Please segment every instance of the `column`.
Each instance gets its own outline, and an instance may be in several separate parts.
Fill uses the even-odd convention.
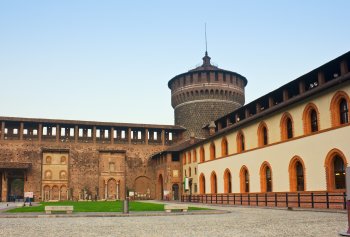
[[[20,123],[19,136],[19,140],[23,140],[23,136],[24,124],[23,122]]]
[[[96,141],[96,126],[93,126],[93,133],[92,131],[93,142],[95,145]]]
[[[162,129],[161,134],[162,145],[164,146],[165,144],[165,133],[164,129]]]
[[[325,77],[323,72],[318,72],[318,83],[319,85],[323,85],[325,82]]]
[[[52,192],[52,187],[50,187],[49,194],[49,200],[51,200],[52,196],[51,198]]]
[[[76,125],[74,129],[74,138],[76,144],[78,141],[79,134],[78,130],[78,126]]]
[[[116,199],[119,200],[120,199],[119,196],[119,183],[120,181],[117,182],[116,193]]]
[[[1,195],[1,199],[3,199],[0,201],[6,202],[7,200],[7,186],[6,171],[4,171],[1,173],[2,185],[1,191],[2,191]]]
[[[128,144],[131,144],[131,128],[128,128]]]
[[[5,122],[2,122],[1,125],[1,140],[4,140],[5,128]]]
[[[111,144],[114,144],[114,128],[112,127],[110,131],[110,140]]]
[[[61,189],[59,187],[59,200],[61,200]]]
[[[38,130],[38,138],[39,144],[41,142],[42,138],[42,125],[40,122]]]
[[[105,200],[107,200],[107,190],[108,192],[107,186],[107,182],[105,181],[104,180],[105,184]]]
[[[341,75],[343,75],[347,73],[348,73],[348,66],[346,61],[345,60],[341,62],[340,65],[340,69]]]
[[[149,131],[147,127],[145,130],[145,144],[148,145],[148,139],[149,141],[148,135]]]
[[[256,105],[256,113],[262,112],[261,111],[261,106],[258,102]]]
[[[58,125],[56,125],[56,142],[59,142],[60,134],[60,126]],[[50,194],[51,196],[51,191]]]

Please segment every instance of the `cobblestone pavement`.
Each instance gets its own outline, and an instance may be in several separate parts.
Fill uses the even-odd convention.
[[[347,215],[343,213],[338,213],[307,211],[293,211],[272,209],[237,207],[219,207],[217,209],[228,210],[232,213],[224,214],[196,215],[162,216],[116,217],[85,217],[63,218],[4,218],[0,219],[0,236],[101,236],[207,236],[304,236],[326,236],[324,237],[338,236],[338,232],[347,230]]]

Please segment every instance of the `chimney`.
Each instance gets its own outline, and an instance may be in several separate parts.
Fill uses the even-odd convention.
[[[209,125],[209,135],[211,136],[215,134],[216,125],[215,125],[214,121],[211,121]]]
[[[194,144],[195,142],[195,137],[194,132],[191,132],[190,135],[190,144]]]

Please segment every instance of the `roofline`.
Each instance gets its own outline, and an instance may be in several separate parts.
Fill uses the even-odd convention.
[[[315,88],[315,89],[306,92],[290,99],[282,102],[272,107],[262,111],[252,116],[232,125],[220,130],[213,135],[203,140],[190,145],[189,147],[183,149],[182,151],[205,143],[210,140],[227,134],[234,130],[238,130],[238,128],[242,127],[257,120],[261,118],[277,112],[282,109],[286,107],[300,102],[310,97],[323,92],[340,84],[350,82],[350,71],[348,73],[335,79]]]
[[[76,125],[93,126],[100,126],[121,127],[143,128],[165,129],[175,130],[179,130],[183,131],[186,130],[184,127],[175,125],[168,125],[150,124],[146,124],[126,123],[104,122],[93,121],[71,120],[52,119],[38,118],[32,118],[14,117],[10,117],[0,116],[0,121],[24,122],[44,123],[55,124],[72,124]]]
[[[202,70],[190,71],[176,75],[176,76],[169,80],[168,84],[168,88],[171,89],[171,83],[178,78],[185,75],[193,73],[206,72],[224,72],[232,74],[239,77],[244,81],[244,86],[246,86],[248,82],[248,80],[243,76],[238,73],[218,68],[219,69],[213,70]]]

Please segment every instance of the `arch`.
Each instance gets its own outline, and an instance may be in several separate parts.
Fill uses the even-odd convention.
[[[329,191],[333,191],[339,189],[345,189],[345,170],[348,164],[345,156],[342,151],[336,148],[335,148],[328,152],[328,153],[326,157],[324,167],[325,165],[327,190]]]
[[[61,156],[60,159],[60,163],[62,164],[66,164],[67,160],[66,156]]]
[[[107,182],[107,198],[110,199],[117,199],[117,182],[114,178],[110,178]]]
[[[199,193],[201,194],[205,194],[206,192],[205,177],[203,173],[201,173],[199,177]]]
[[[193,149],[192,153],[193,151],[193,162],[197,162],[197,150],[195,149]]]
[[[290,187],[290,191],[292,192],[301,191],[305,191],[306,189],[305,169],[304,161],[298,156],[294,156],[291,160],[289,166],[289,171]]]
[[[205,153],[204,148],[202,145],[200,148],[200,161],[201,163],[205,161]]]
[[[224,174],[224,193],[232,193],[232,176],[230,171],[227,167],[227,169],[225,169]]]
[[[52,188],[51,200],[59,200],[59,187],[56,185],[55,184]]]
[[[285,112],[282,116],[280,123],[281,135],[281,140],[283,141],[288,139],[293,138],[294,134],[294,129],[292,116],[287,112]]]
[[[46,201],[50,200],[50,195],[51,189],[49,185],[45,185],[43,188],[43,196],[44,194],[43,200]]]
[[[270,164],[266,161],[265,160],[261,166],[260,171],[260,180],[261,192],[272,192],[273,188],[272,181],[272,169]]]
[[[159,174],[158,179],[157,185],[158,187],[158,198],[161,200],[163,200],[163,196],[164,198],[163,193],[164,195],[163,186],[163,178],[162,174]]]
[[[152,190],[152,182],[150,178],[146,176],[140,176],[136,178],[134,182],[135,192],[136,193],[141,194],[139,195],[146,196],[148,199],[153,198],[154,198],[153,195],[154,190]]]
[[[221,143],[221,155],[223,156],[227,156],[228,154],[228,145],[227,138],[225,137],[223,137]]]
[[[189,165],[192,161],[191,156],[191,151],[188,151],[187,154],[188,159],[188,163]]]
[[[173,184],[172,186],[173,200],[179,200],[179,184]]]
[[[241,168],[240,173],[240,192],[243,193],[248,193],[250,188],[249,173],[249,172],[246,166],[244,164]]]
[[[215,155],[216,151],[215,148],[215,144],[212,142],[210,145],[210,160],[214,160],[215,159]]]
[[[60,200],[64,200],[62,201],[68,200],[68,192],[67,187],[66,185],[62,185],[60,188]]]
[[[239,131],[237,134],[236,138],[237,148],[237,153],[239,153],[245,150],[245,140],[244,135],[242,131]]]
[[[192,175],[191,171],[191,167],[189,167],[189,171],[188,174],[189,172],[189,177],[193,176]]]
[[[46,156],[46,160],[45,158],[46,164],[51,164],[52,160],[52,157],[50,156]]]
[[[187,161],[186,160],[186,152],[184,152],[183,155],[183,163],[185,166]]]
[[[211,194],[216,194],[217,192],[217,177],[215,171],[212,171],[210,179],[211,183]]]
[[[44,177],[46,178],[44,179],[48,179],[46,180],[51,179],[52,179],[52,171],[50,170],[46,170],[45,173]]]
[[[335,93],[335,94],[332,98],[330,106],[331,118],[333,127],[341,125],[347,123],[349,123],[349,116],[350,118],[349,109],[350,99],[347,93],[343,91],[339,91]],[[341,104],[342,105],[343,109],[342,107],[341,109]],[[345,107],[343,107],[343,106],[347,106]]]
[[[66,171],[62,170],[59,172],[59,179],[64,180],[68,179],[67,178],[67,175]]]
[[[258,127],[258,143],[259,147],[264,147],[262,146],[268,145],[268,129],[266,124],[263,120],[262,123],[261,121]]]
[[[306,105],[304,110],[303,113],[303,120],[304,130],[304,134],[310,134],[319,130],[320,123],[319,116],[319,112],[317,107],[314,103],[310,103]]]

